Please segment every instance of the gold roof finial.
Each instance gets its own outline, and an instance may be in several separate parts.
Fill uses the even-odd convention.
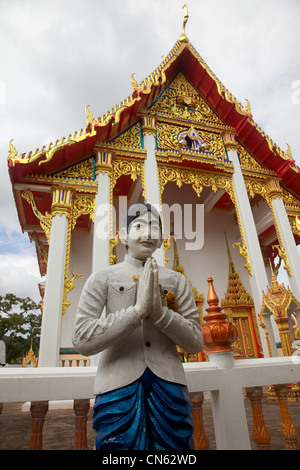
[[[134,92],[138,87],[138,83],[135,79],[134,77],[135,73],[132,73],[131,75],[132,91]]]
[[[184,15],[183,26],[181,36],[180,35],[179,41],[188,43],[189,41],[185,33],[185,30],[186,24],[189,18],[187,5],[186,4],[181,7],[185,9]]]
[[[269,263],[270,265],[272,278],[271,285],[271,291],[273,294],[280,293],[281,293],[281,290],[278,282],[273,270],[272,264],[270,259],[269,258]]]
[[[95,119],[94,115],[91,113],[89,109],[88,109],[90,105],[87,105],[85,108],[85,110],[87,118],[87,124],[92,123]]]
[[[286,152],[286,156],[289,158],[293,158],[292,155],[291,148],[289,144],[286,144],[288,148]]]
[[[246,99],[247,103],[245,107],[246,108],[244,108],[247,113],[252,114],[250,103],[248,99]]]
[[[9,142],[9,154],[8,158],[13,158],[17,156],[18,154],[18,152],[12,143],[13,139],[12,138]]]

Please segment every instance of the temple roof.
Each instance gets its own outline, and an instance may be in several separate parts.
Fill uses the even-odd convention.
[[[290,148],[285,152],[276,145],[255,122],[248,103],[244,106],[231,94],[214,74],[186,37],[183,35],[175,44],[169,53],[155,70],[139,84],[135,80],[132,73],[132,94],[97,119],[86,106],[87,125],[83,128],[33,151],[23,154],[18,153],[10,140],[8,162],[10,176],[13,183],[22,181],[24,177],[34,173],[50,175],[76,164],[92,155],[95,144],[100,141],[110,141],[122,133],[138,120],[139,112],[148,108],[166,88],[179,72],[183,73],[200,95],[226,125],[232,127],[236,134],[236,139],[263,167],[276,173],[281,180],[281,184],[295,195],[300,197],[300,171],[292,157]]]
[[[207,127],[219,128],[219,133],[225,130],[235,135],[235,139],[241,149],[247,153],[247,159],[252,158],[251,168],[256,167],[255,171],[271,177],[278,177],[283,188],[300,200],[300,170],[293,160],[289,146],[287,153],[280,149],[253,120],[249,102],[245,105],[241,104],[218,79],[193,46],[185,34],[184,26],[187,20],[185,15],[183,32],[169,53],[152,73],[139,83],[131,75],[132,91],[130,95],[100,117],[95,117],[86,105],[86,126],[75,132],[27,153],[19,154],[11,140],[9,144],[8,167],[19,220],[23,231],[28,231],[31,240],[36,242],[41,273],[45,273],[45,267],[43,251],[47,252],[47,242],[36,213],[47,214],[51,207],[50,187],[64,183],[73,186],[75,180],[79,181],[77,188],[78,192],[95,194],[97,190],[93,157],[99,147],[114,147],[125,132],[132,132],[131,141],[137,142],[140,131],[138,125],[143,115],[155,113],[155,106],[164,93],[169,93],[178,76],[182,75],[216,117]],[[197,157],[181,160],[187,166],[193,165],[202,169],[216,163],[212,157],[207,163]],[[262,244],[273,248],[275,228],[273,225],[260,235]],[[122,189],[128,195],[133,182],[130,175],[122,175],[116,191]],[[227,192],[215,204],[215,208],[227,209],[233,205]],[[88,229],[90,221],[88,215],[83,215],[77,219],[77,228]],[[28,189],[34,192],[34,200],[24,200],[24,192]],[[145,159],[145,151],[140,147],[133,158]],[[223,160],[223,170],[219,161],[219,171],[229,171],[225,166],[231,163]],[[181,124],[190,126],[189,120],[181,117]],[[297,245],[300,237],[295,235]]]

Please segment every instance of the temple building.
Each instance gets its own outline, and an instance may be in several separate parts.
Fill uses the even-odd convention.
[[[212,277],[224,310],[237,327],[239,335],[236,345],[236,359],[277,355],[277,318],[273,318],[272,296],[284,295],[283,290],[274,294],[271,290],[279,259],[287,273],[293,308],[286,311],[300,326],[300,259],[297,247],[300,241],[300,172],[288,147],[286,151],[279,148],[254,121],[249,102],[243,105],[225,87],[194,48],[185,31],[186,15],[181,35],[169,53],[152,73],[139,83],[131,76],[132,94],[100,117],[94,117],[95,110],[86,107],[86,123],[83,128],[27,153],[19,154],[13,142],[9,143],[8,167],[17,211],[21,227],[35,244],[40,271],[46,282],[40,286],[43,299],[42,328],[38,366],[59,366],[67,357],[81,359],[73,348],[72,337],[75,314],[83,285],[93,271],[124,259],[124,247],[118,241],[119,218],[131,203],[146,201],[161,209],[165,242],[156,255],[159,264],[184,272],[193,287],[200,317],[205,308],[208,275]],[[292,321],[286,319],[291,337],[293,342]]]

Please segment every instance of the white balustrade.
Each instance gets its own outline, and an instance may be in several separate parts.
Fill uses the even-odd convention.
[[[300,356],[255,359],[233,360],[231,353],[218,353],[210,355],[210,362],[203,362],[185,363],[184,367],[190,392],[210,392],[217,449],[250,449],[250,440],[245,413],[243,388],[250,387],[300,382]],[[20,368],[0,368],[0,402],[37,402],[63,400],[93,399],[93,386],[97,368],[93,366],[87,367],[43,367],[18,369]]]

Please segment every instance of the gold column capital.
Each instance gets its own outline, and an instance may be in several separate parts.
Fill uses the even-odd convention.
[[[73,188],[61,186],[55,186],[51,188],[52,196],[52,204],[51,209],[52,217],[58,214],[60,215],[65,214],[68,218],[71,216],[72,208],[73,196],[75,192]]]
[[[113,154],[104,150],[98,150],[96,153],[95,168],[95,172],[97,176],[100,173],[106,173],[110,175],[112,171],[113,158]]]
[[[142,128],[142,135],[144,136],[147,134],[154,135],[155,137],[156,133],[156,121],[155,116],[146,114],[143,114],[140,116]]]
[[[267,198],[272,199],[278,198],[282,198],[283,196],[283,192],[279,181],[275,179],[273,179],[266,182],[266,192]]]
[[[238,146],[238,144],[235,139],[235,135],[234,133],[226,132],[223,135],[223,140],[226,150],[237,150]]]

